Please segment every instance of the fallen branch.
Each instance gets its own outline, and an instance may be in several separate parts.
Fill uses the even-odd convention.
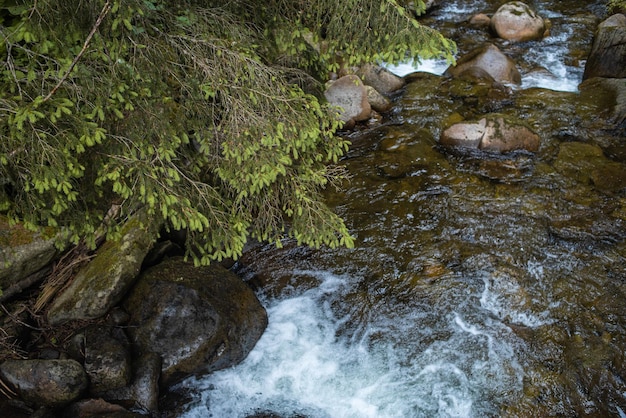
[[[4,291],[0,296],[0,303],[4,303],[17,295],[26,289],[41,281],[52,272],[52,268],[49,265],[32,274],[12,285]]]

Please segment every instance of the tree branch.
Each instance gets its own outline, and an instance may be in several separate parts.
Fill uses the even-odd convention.
[[[107,0],[88,36],[87,37],[81,50],[74,59],[71,64],[68,70],[65,74],[57,84],[48,94],[43,100],[43,103],[50,99],[53,95],[67,79],[75,66],[78,62],[86,50],[89,44],[95,33],[105,17],[111,9],[111,0]]]

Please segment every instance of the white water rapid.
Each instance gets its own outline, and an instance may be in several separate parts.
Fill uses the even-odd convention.
[[[459,295],[451,283],[451,293],[437,299],[438,306],[429,306],[421,300],[405,300],[397,304],[382,304],[366,314],[363,322],[361,307],[353,307],[356,311],[337,316],[333,307],[355,293],[354,279],[320,271],[294,272],[315,277],[321,284],[302,293],[274,299],[263,298],[269,315],[269,326],[255,348],[243,363],[234,368],[216,372],[199,380],[190,379],[181,384],[202,394],[183,417],[224,417],[241,418],[260,413],[273,413],[283,417],[340,418],[443,417],[493,416],[498,413],[493,408],[521,390],[523,371],[517,359],[519,350],[524,350],[523,344],[505,323],[519,321],[520,325],[533,327],[545,323],[546,319],[520,309],[501,277],[493,278],[486,272],[481,277],[449,279],[467,290]]]
[[[524,59],[536,70],[523,73],[521,88],[539,87],[557,91],[576,92],[581,81],[584,70],[585,61],[571,59],[568,55],[568,43],[576,29],[575,25],[562,22],[566,17],[559,13],[541,7],[538,12],[542,17],[550,19],[553,25],[549,35],[526,50]],[[444,59],[430,59],[417,63],[410,61],[396,65],[390,65],[386,66],[390,71],[399,76],[404,76],[416,71],[426,72],[438,75],[442,75],[449,65]],[[486,8],[486,3],[482,1],[460,3],[456,2],[447,2],[442,7],[441,14],[451,21],[458,23],[466,21],[479,10]]]

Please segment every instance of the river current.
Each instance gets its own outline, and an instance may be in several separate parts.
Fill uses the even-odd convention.
[[[269,327],[248,357],[239,366],[182,382],[193,394],[184,417],[301,417],[314,418],[626,416],[626,295],[626,195],[623,188],[605,185],[593,175],[598,170],[625,168],[624,161],[608,161],[597,144],[585,139],[589,132],[573,118],[548,116],[553,126],[532,111],[537,97],[550,98],[543,113],[557,114],[576,97],[593,31],[603,12],[602,2],[562,1],[529,2],[553,24],[549,38],[519,46],[500,44],[502,50],[516,57],[523,76],[522,90],[532,91],[532,98],[521,97],[510,112],[523,113],[539,129],[543,141],[540,153],[492,160],[448,154],[436,146],[441,121],[453,105],[416,83],[409,85],[382,126],[350,134],[352,146],[343,162],[352,176],[342,192],[328,193],[328,201],[346,220],[358,241],[355,249],[307,249],[286,241],[283,249],[257,245],[237,265],[238,272],[255,286],[269,316]],[[448,1],[426,20],[459,43],[460,54],[471,48],[462,37],[480,38],[462,24],[475,12],[493,13],[501,1]],[[435,74],[433,80],[446,69],[442,62],[428,62],[417,68]],[[390,68],[402,75],[415,70],[407,64]]]

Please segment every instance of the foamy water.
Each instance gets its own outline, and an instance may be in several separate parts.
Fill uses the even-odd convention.
[[[367,324],[359,329],[359,319],[348,315],[337,317],[331,306],[351,291],[348,278],[336,276],[327,272],[309,272],[321,279],[321,285],[300,295],[266,302],[269,316],[269,326],[255,348],[240,366],[214,373],[200,380],[190,379],[183,383],[200,394],[184,417],[243,417],[260,412],[271,412],[286,416],[298,414],[313,418],[468,417],[492,416],[497,413],[498,404],[521,390],[523,373],[517,361],[517,352],[520,343],[506,326],[481,305],[480,296],[494,289],[483,289],[476,280],[476,292],[466,294],[462,303],[455,303],[453,297],[442,313],[441,307],[393,306],[368,319]],[[397,317],[388,316],[395,310]]]
[[[531,45],[525,53],[524,59],[538,69],[537,71],[530,71],[522,75],[522,82],[520,88],[525,89],[534,87],[567,92],[576,92],[584,71],[584,61],[568,63],[568,43],[575,29],[574,25],[560,24],[553,27],[549,36]],[[386,69],[401,77],[417,71],[430,73],[441,76],[450,65],[445,59],[430,59],[419,62],[409,61],[395,65],[386,65]],[[446,16],[446,20],[461,22],[467,21],[471,16],[486,8],[487,4],[481,0],[459,4],[452,2],[443,5],[442,15]],[[540,15],[558,21],[565,18],[562,14],[547,9],[537,9]],[[506,51],[506,45],[502,48]]]
[[[533,71],[523,74],[520,88],[524,89],[531,88],[544,88],[557,91],[576,92],[581,81],[584,70],[584,62],[577,66],[565,65],[565,45],[558,39],[565,38],[567,33],[557,38],[547,38],[540,48],[532,49],[528,54],[528,59],[536,65],[541,70]],[[417,63],[409,61],[395,65],[385,65],[388,70],[401,77],[417,71],[431,73],[437,75],[442,75],[450,65],[445,59],[430,59]]]

